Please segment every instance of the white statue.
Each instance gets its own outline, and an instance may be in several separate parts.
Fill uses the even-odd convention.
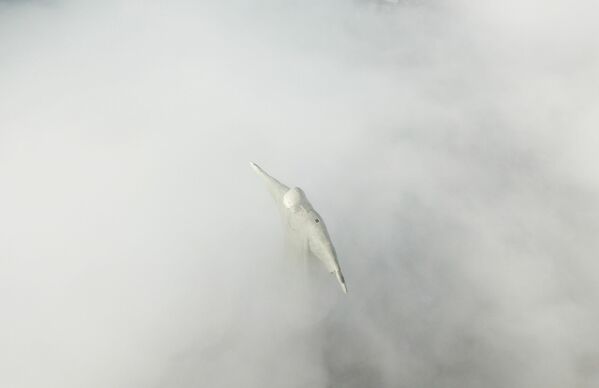
[[[307,260],[314,258],[319,259],[330,273],[334,273],[344,293],[347,293],[347,288],[337,259],[335,250],[324,222],[320,216],[313,208],[302,190],[296,187],[290,189],[285,185],[269,175],[256,164],[251,162],[252,169],[265,181],[270,192],[277,203],[287,229],[288,238],[295,252],[299,252]]]

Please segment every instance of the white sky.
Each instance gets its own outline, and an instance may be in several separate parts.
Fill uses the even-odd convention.
[[[394,5],[363,1],[112,1],[102,2],[48,1],[0,1],[0,386],[9,388],[52,387],[402,387],[596,387],[599,383],[599,311],[598,216],[599,33],[594,1],[407,1]],[[317,292],[323,299],[311,305],[292,286],[294,274],[286,261],[276,208],[247,163],[252,159],[285,183],[302,187],[326,221],[351,293],[344,297],[332,279]]]

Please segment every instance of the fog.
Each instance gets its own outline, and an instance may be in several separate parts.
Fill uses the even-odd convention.
[[[9,388],[150,387],[324,387],[460,387],[595,387],[599,385],[599,199],[599,39],[594,1],[462,1],[458,0],[366,1],[101,1],[42,1],[0,1],[0,386]],[[284,249],[284,237],[276,206],[247,162],[254,161],[287,185],[301,187],[326,221],[348,285],[349,295],[342,295],[333,277],[317,278],[307,290]]]

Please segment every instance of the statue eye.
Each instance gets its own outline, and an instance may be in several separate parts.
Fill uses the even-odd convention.
[[[318,218],[316,218],[315,221],[317,223],[319,223],[320,222]]]

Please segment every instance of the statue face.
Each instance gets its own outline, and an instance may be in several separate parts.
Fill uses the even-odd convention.
[[[283,203],[286,208],[293,209],[301,205],[307,204],[308,202],[304,193],[300,188],[295,187],[286,192],[283,197]]]

